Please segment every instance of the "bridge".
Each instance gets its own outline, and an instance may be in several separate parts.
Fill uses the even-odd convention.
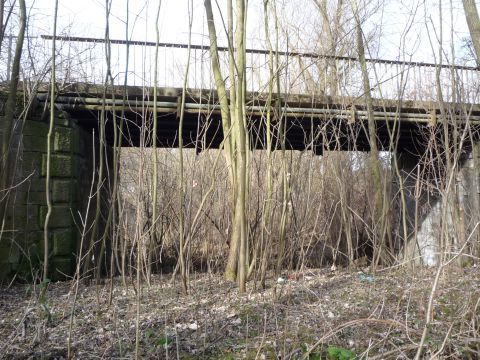
[[[60,45],[60,70],[57,75],[60,83],[66,84],[56,100],[57,107],[82,120],[82,127],[98,129],[98,111],[103,109],[122,113],[125,117],[126,135],[122,140],[122,146],[139,146],[141,123],[149,125],[148,114],[153,110],[153,70],[157,67],[159,94],[156,108],[162,115],[157,137],[158,146],[176,147],[178,143],[178,118],[180,99],[187,63],[191,65],[185,85],[188,89],[185,106],[184,143],[186,147],[202,148],[219,146],[223,136],[219,116],[219,101],[215,91],[208,46],[116,40],[108,41],[113,82],[107,91],[108,97],[104,99],[106,43],[104,39],[59,37]],[[359,61],[356,57],[325,55],[294,51],[280,51],[274,53],[278,87],[273,95],[274,122],[282,119],[286,124],[285,144],[287,149],[298,150],[310,149],[319,155],[324,150],[349,150],[368,151],[370,147],[365,124],[367,116]],[[442,108],[456,114],[455,124],[460,124],[468,113],[468,123],[474,125],[480,123],[480,70],[475,67],[420,62],[367,59],[368,72],[374,104],[379,146],[382,150],[390,151],[394,142],[396,150],[421,152],[424,144],[422,126],[449,122],[442,114]],[[252,148],[265,148],[265,116],[269,73],[268,68],[269,50],[248,49],[247,54],[247,114],[251,136],[250,143]],[[228,75],[228,47],[219,47],[220,64]],[[113,140],[112,122],[107,122],[106,139],[111,144]],[[278,148],[278,125],[271,128]],[[129,74],[127,58],[133,64],[134,72]],[[49,36],[41,36],[46,45],[53,39]],[[47,95],[39,95],[39,101],[46,101]],[[155,65],[155,49],[159,63]],[[70,69],[84,69],[75,73]]]
[[[220,147],[223,139],[218,95],[214,88],[208,45],[160,44],[136,41],[109,40],[107,47],[104,39],[57,37],[60,42],[58,60],[58,88],[55,104],[57,110],[52,168],[54,212],[51,220],[53,264],[61,274],[72,273],[75,248],[79,238],[73,215],[85,208],[85,193],[91,184],[84,174],[91,174],[93,134],[100,134],[100,118],[104,121],[106,146],[114,147],[115,134],[120,134],[120,146],[147,147],[152,145],[151,129],[154,105],[153,86],[157,85],[158,91],[155,107],[158,112],[157,146],[162,147],[177,147],[182,88],[187,62],[191,64],[186,84],[185,118],[183,132],[183,145],[198,151]],[[315,54],[288,50],[274,53],[277,86],[273,95],[271,129],[266,129],[267,93],[269,80],[268,50],[247,50],[247,94],[246,115],[251,149],[266,149],[266,131],[273,134],[273,150],[280,148],[279,123],[285,124],[285,146],[287,150],[307,150],[319,155],[326,151],[370,151],[370,143],[367,128],[367,113],[359,61],[354,57]],[[452,143],[461,139],[464,177],[472,180],[470,187],[478,186],[478,175],[471,168],[473,144],[479,139],[480,121],[480,69],[474,67],[392,60],[367,59],[379,150],[400,154],[406,187],[415,185],[411,174],[420,159],[432,145],[432,133],[435,144],[444,143],[444,128],[450,129]],[[22,168],[16,176],[19,181],[17,204],[9,216],[3,237],[15,242],[16,237],[28,238],[26,246],[41,244],[43,221],[46,213],[44,183],[47,124],[41,114],[48,101],[48,86],[42,86],[43,78],[36,80],[34,110],[17,135],[23,144]],[[7,260],[0,266],[6,273],[17,269],[22,250],[9,246]],[[111,78],[105,79],[105,64],[106,48],[111,62]],[[227,68],[228,48],[219,48],[222,67]],[[39,40],[38,48],[48,50],[51,37],[43,36]],[[420,232],[418,236],[426,238],[424,247],[431,250],[430,237]],[[156,85],[153,78],[155,66],[159,75]],[[159,62],[155,64],[155,48],[159,51]],[[410,214],[415,199],[408,199]],[[478,200],[468,205],[474,212]],[[432,212],[430,218],[439,214]]]
[[[59,91],[56,100],[57,108],[66,111],[81,122],[81,126],[89,131],[96,129],[98,134],[98,111],[107,110],[107,114],[123,114],[125,128],[121,146],[140,146],[140,131],[143,125],[151,127],[150,117],[153,107],[153,85],[160,89],[156,107],[162,115],[157,135],[158,146],[176,147],[178,143],[178,115],[180,104],[181,89],[184,84],[188,88],[185,106],[184,146],[200,149],[219,146],[223,137],[219,116],[219,103],[215,88],[208,46],[137,41],[111,40],[75,37],[57,37],[58,50],[56,75]],[[367,117],[360,65],[357,57],[326,55],[288,50],[273,53],[275,77],[275,86],[272,105],[274,124],[271,129],[278,145],[278,121],[285,121],[286,149],[299,150],[310,149],[319,155],[324,150],[348,150],[369,151],[369,143],[365,123]],[[393,142],[397,151],[415,151],[421,153],[423,126],[447,123],[476,125],[480,120],[480,72],[477,67],[382,59],[367,59],[367,68],[374,106],[379,148],[390,152]],[[251,148],[265,148],[265,120],[267,93],[270,77],[268,67],[270,51],[247,48],[247,104],[246,108],[251,137]],[[31,46],[47,60],[38,68],[48,68],[52,37],[43,35]],[[224,74],[228,74],[228,47],[218,47],[220,62]],[[113,122],[106,120],[106,140],[113,145]],[[48,86],[37,90],[40,104],[48,100]],[[45,72],[38,71],[30,81],[44,82]],[[105,93],[106,57],[110,64],[110,77]],[[9,65],[0,69],[0,79],[8,79]],[[187,63],[190,69],[184,83]],[[156,85],[153,78],[155,68],[157,72]],[[444,115],[447,108],[449,119]],[[227,87],[230,80],[225,77]]]
[[[275,96],[272,106],[274,118],[271,130],[274,148],[280,148],[279,121],[285,121],[285,145],[287,150],[311,150],[320,155],[325,150],[370,151],[370,145],[367,129],[367,109],[360,99],[354,98],[279,94]],[[57,97],[55,102],[58,109],[65,111],[78,120],[82,127],[90,132],[94,130],[99,133],[99,112],[106,111],[106,141],[113,147],[114,135],[112,117],[123,113],[124,128],[121,146],[151,146],[152,138],[141,140],[143,132],[152,132],[153,91],[137,87],[115,87],[110,90],[114,96],[104,100],[102,86],[72,84]],[[426,146],[423,128],[443,123],[440,106],[435,102],[375,100],[374,106],[378,145],[381,150],[390,151],[395,147],[397,151],[419,153]],[[201,150],[220,147],[223,138],[219,101],[216,91],[187,89],[183,135],[183,147]],[[178,120],[181,104],[182,88],[158,88],[156,110],[161,115],[157,132],[157,147],[178,147]],[[266,93],[248,93],[246,111],[251,149],[264,149],[266,145]],[[468,123],[476,128],[480,123],[480,105],[465,105],[460,109],[457,104],[445,103],[446,107],[458,113],[457,126],[465,126],[467,122],[460,112],[468,113]],[[37,98],[42,105],[48,100],[48,93],[39,94]],[[123,99],[122,92],[128,93]]]

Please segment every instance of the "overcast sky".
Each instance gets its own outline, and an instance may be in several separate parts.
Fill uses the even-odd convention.
[[[469,37],[461,0],[357,0],[364,11],[363,31],[376,40],[368,43],[368,57],[423,62],[438,62],[440,28],[443,32],[444,64],[453,61],[457,64],[475,65],[465,62],[466,53],[463,40]],[[323,35],[321,31],[320,16],[313,0],[276,0],[278,16],[289,38],[289,50],[312,52],[322,52]],[[125,39],[127,13],[129,18],[128,39],[156,42],[155,21],[159,0],[113,0],[110,18],[110,39]],[[105,0],[59,0],[57,35],[105,38]],[[87,81],[102,82],[105,74],[105,47],[101,44],[67,43],[57,48],[64,53],[56,60],[62,64],[56,70],[72,81]],[[116,44],[112,49],[112,70],[116,82],[121,83],[127,73],[129,83],[136,85],[152,85],[154,48],[133,47],[129,56],[129,71],[125,72],[126,66],[125,46]],[[162,0],[159,20],[160,42],[175,43],[188,43],[188,0]],[[157,64],[161,73],[159,86],[180,86],[186,66],[186,50],[163,49]],[[29,13],[29,36],[53,33],[53,10],[54,0],[26,0]],[[249,0],[247,15],[247,47],[265,49],[263,15],[263,0]],[[193,0],[193,15],[192,44],[209,45],[203,0]],[[197,78],[210,76],[208,55],[204,50],[192,54],[191,87],[214,86]],[[48,67],[51,46],[49,42],[39,41],[39,50],[26,60],[24,71],[40,72]],[[225,0],[212,0],[220,45],[225,45],[225,33],[221,22],[222,16],[226,21]],[[353,22],[346,20],[345,31],[350,44],[354,43]],[[260,59],[250,69],[265,67],[266,59]],[[346,49],[348,55],[356,56],[355,46]],[[285,41],[281,41],[279,50],[287,50]],[[270,15],[270,30],[273,31],[273,16]],[[15,34],[17,30],[10,27],[9,32]],[[252,73],[252,82],[257,75]],[[455,58],[451,57],[453,47]],[[345,19],[350,16],[348,10]],[[344,4],[351,6],[347,0]],[[0,58],[5,57],[3,51]]]
[[[387,0],[369,17],[364,28],[381,32],[380,53],[375,55],[390,58],[397,58],[401,47],[417,61],[433,61],[431,41],[435,43],[435,30],[438,34],[440,28],[439,11],[439,0],[407,0],[397,1]],[[101,0],[59,0],[59,32],[73,36],[104,37],[105,17],[105,2]],[[188,0],[163,0],[160,15],[160,37],[162,42],[172,42],[185,43],[188,38],[188,13],[187,8]],[[158,4],[157,0],[144,1],[138,0],[129,0],[130,39],[155,41],[155,17]],[[442,19],[445,47],[450,47],[452,17],[453,19],[453,40],[457,55],[461,54],[462,39],[468,36],[461,0],[442,0]],[[309,26],[317,14],[310,0],[279,1],[278,9],[282,16],[287,17],[301,29],[305,28],[308,37]],[[263,25],[262,0],[250,0],[248,12],[248,39],[250,47],[262,47]],[[52,5],[55,0],[30,0],[29,2],[34,19],[30,26],[43,33],[52,33]],[[113,0],[110,24],[112,38],[125,39],[125,23],[127,16],[127,0]],[[199,44],[208,42],[203,0],[193,0],[194,27],[192,43]],[[400,37],[409,24],[411,27],[403,45]],[[216,27],[222,39],[220,23]],[[217,0],[221,5],[225,0]],[[453,15],[449,10],[453,6]],[[428,33],[432,36],[429,40]],[[217,12],[217,22],[219,17]]]

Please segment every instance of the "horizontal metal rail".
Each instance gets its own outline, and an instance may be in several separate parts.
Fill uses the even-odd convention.
[[[159,88],[181,88],[185,82],[188,89],[215,89],[209,46],[196,44],[190,46],[183,44],[114,39],[108,40],[97,38],[57,36],[56,79],[59,84],[80,84],[105,85],[107,70],[111,76],[108,81],[115,86],[133,86],[142,88],[146,92],[155,86]],[[306,96],[315,99],[324,96],[360,100],[364,98],[363,75],[359,61],[356,57],[327,55],[309,52],[281,51],[277,52],[273,79],[269,70],[269,50],[248,49],[246,59],[246,91],[253,93],[266,93],[272,80],[279,93]],[[471,66],[379,59],[367,59],[367,72],[371,88],[371,94],[373,98],[407,101],[438,102],[441,93],[442,102],[480,104],[480,68]],[[28,56],[22,62],[22,80],[31,83],[49,83],[51,60],[51,35],[43,35],[38,38],[32,38],[28,45]],[[11,70],[8,65],[14,51],[16,38],[12,40],[0,54],[0,83],[8,82]],[[219,47],[219,62],[227,87],[230,87],[228,47]],[[188,63],[189,73],[185,75]]]
[[[393,60],[374,58],[367,58],[366,61],[374,63],[383,64],[420,67],[436,67],[444,69],[465,70],[480,70],[480,67],[475,67],[459,65],[440,64],[425,62],[417,62]],[[138,46],[158,46],[162,48],[169,48],[186,49],[189,47],[195,50],[210,50],[210,46],[204,45],[187,44],[156,42],[133,40],[109,39],[108,42],[112,44],[116,44]],[[358,61],[359,59],[355,57],[328,55],[309,52],[283,51],[273,51],[273,53],[282,56],[325,59],[336,60],[343,60]],[[56,36],[55,38],[60,41],[94,43],[105,43],[108,41],[104,38],[76,37],[64,36]],[[271,53],[267,50],[257,49],[246,49],[246,54],[255,54],[268,55]],[[53,40],[54,37],[50,35],[41,35],[41,38],[47,40]],[[228,47],[217,46],[218,51],[225,52],[229,50]]]

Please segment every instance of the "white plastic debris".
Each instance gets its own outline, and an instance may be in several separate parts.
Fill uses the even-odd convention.
[[[193,322],[189,324],[188,327],[190,330],[194,330],[194,331],[198,329],[199,327],[197,323],[195,322]]]

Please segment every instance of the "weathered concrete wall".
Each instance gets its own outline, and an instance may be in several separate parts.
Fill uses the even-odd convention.
[[[10,192],[3,231],[0,232],[0,281],[16,276],[22,278],[30,278],[40,268],[43,261],[43,230],[45,218],[47,212],[45,176],[46,176],[48,123],[32,117],[23,123],[23,127],[18,127],[13,146],[19,147],[15,169],[14,190]],[[91,145],[90,135],[80,128],[74,119],[70,119],[67,113],[58,112],[55,117],[55,126],[52,141],[51,174],[51,194],[53,209],[49,224],[50,231],[49,248],[51,266],[50,273],[52,279],[59,279],[72,274],[75,262],[75,255],[80,232],[75,224],[80,224],[78,212],[83,213],[91,181]]]
[[[480,224],[480,209],[480,143],[478,142],[473,146],[473,150],[463,164],[458,177],[458,190],[461,214],[463,218],[465,226],[465,233],[467,239],[470,235],[470,245],[467,249],[476,254],[480,254]],[[471,262],[472,258],[463,259],[463,262]]]
[[[478,143],[466,159],[462,159],[451,188],[450,195],[448,200],[441,198],[437,191],[428,191],[424,183],[418,192],[417,175],[418,157],[404,153],[399,156],[399,162],[400,172],[403,179],[405,191],[408,236],[407,251],[408,257],[429,266],[435,266],[438,262],[438,255],[441,250],[440,243],[442,236],[442,220],[446,221],[446,234],[452,247],[446,251],[455,252],[460,249],[470,234],[475,231],[470,240],[471,246],[478,246],[479,242],[480,229],[474,227],[480,220],[480,169],[478,165],[480,161],[480,147]],[[401,223],[399,218],[396,223]],[[466,250],[471,250],[470,246]]]

